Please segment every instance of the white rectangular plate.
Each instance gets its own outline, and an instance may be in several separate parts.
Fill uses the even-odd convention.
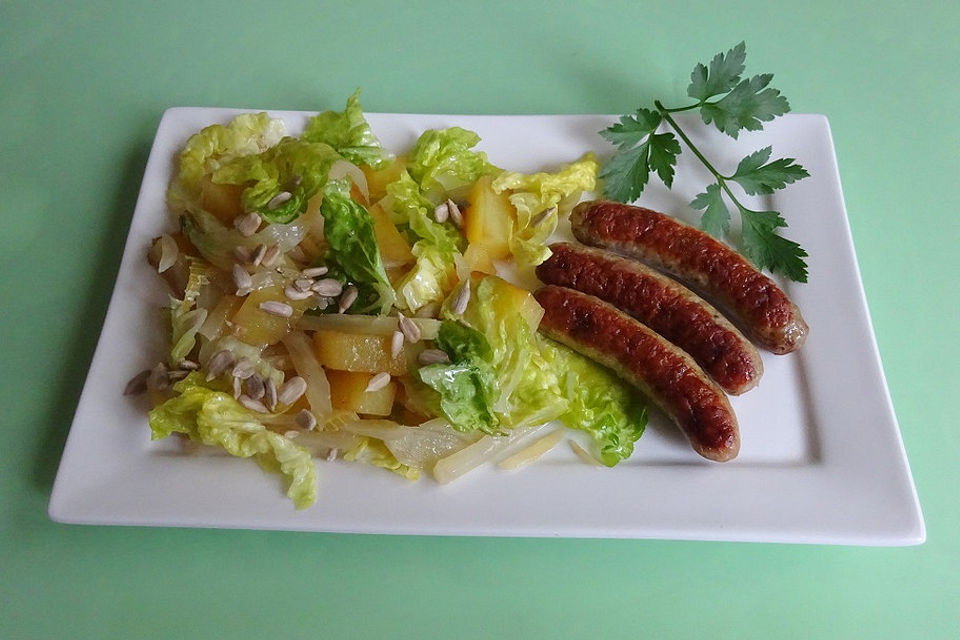
[[[819,115],[789,115],[735,141],[691,117],[681,119],[693,139],[721,170],[733,169],[744,154],[772,144],[775,156],[795,157],[812,175],[773,196],[746,199],[747,206],[779,209],[790,223],[787,234],[810,252],[810,284],[785,286],[812,328],[803,350],[789,356],[764,355],[765,373],[758,388],[731,401],[741,423],[742,447],[738,460],[720,465],[699,458],[661,414],[654,414],[633,458],[612,469],[586,466],[565,446],[555,448],[536,465],[511,473],[490,465],[442,487],[426,476],[415,484],[376,468],[343,462],[319,463],[320,490],[316,506],[298,513],[283,493],[283,479],[262,472],[254,462],[224,457],[183,456],[169,442],[150,442],[144,402],[121,395],[127,379],[162,355],[165,332],[156,309],[166,301],[163,285],[144,259],[150,240],[173,225],[163,202],[177,152],[190,135],[210,123],[227,123],[239,110],[174,107],[164,114],[152,149],[108,313],[68,439],[49,506],[52,519],[72,523],[211,527],[377,533],[650,538],[882,545],[919,544],[926,538],[923,520],[880,363],[849,230],[828,121]],[[388,150],[407,150],[422,130],[456,125],[477,131],[493,164],[525,172],[552,169],[591,150],[610,153],[597,132],[615,120],[610,116],[473,116],[369,114],[368,119]],[[697,216],[687,204],[710,180],[689,152],[682,154],[672,191],[653,181],[640,203],[694,222]],[[272,111],[298,133],[311,113]]]

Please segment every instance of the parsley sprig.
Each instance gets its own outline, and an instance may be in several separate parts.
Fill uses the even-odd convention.
[[[778,230],[788,225],[779,211],[754,211],[743,205],[731,189],[729,182],[736,182],[748,195],[767,195],[810,174],[792,158],[770,159],[772,148],[768,146],[744,157],[732,174],[726,175],[717,170],[688,137],[671,114],[699,109],[702,120],[735,139],[742,130],[757,131],[767,122],[790,111],[789,103],[779,91],[768,86],[774,75],[762,74],[742,79],[746,54],[745,42],[724,53],[717,54],[708,65],[696,64],[686,93],[697,102],[681,107],[667,108],[657,99],[653,109],[639,108],[635,114],[621,116],[618,122],[599,133],[618,148],[601,173],[606,197],[622,202],[631,202],[640,197],[653,171],[668,188],[672,187],[677,158],[681,152],[680,144],[673,132],[657,132],[665,122],[712,174],[715,180],[691,201],[692,208],[703,211],[700,227],[721,240],[729,235],[731,216],[723,195],[733,203],[741,218],[740,251],[756,265],[800,282],[807,282],[806,252],[798,244],[780,235]]]

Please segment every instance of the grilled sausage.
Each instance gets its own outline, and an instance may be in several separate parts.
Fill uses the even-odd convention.
[[[537,275],[544,283],[568,287],[597,297],[621,309],[685,351],[728,393],[738,395],[756,386],[763,371],[760,355],[754,346],[714,308],[681,284],[633,260],[621,257],[607,251],[564,243],[551,245],[552,256],[536,268]]]
[[[641,323],[598,298],[567,288],[549,285],[536,292],[535,296],[545,312],[539,328],[541,332],[616,372],[638,388],[679,426],[697,453],[713,461],[726,461],[736,457],[739,450],[739,433],[737,420],[724,393],[687,354]]]
[[[585,244],[610,249],[638,259],[655,268],[671,274],[714,303],[761,346],[777,354],[789,353],[800,347],[806,338],[808,328],[798,309],[778,286],[730,248],[700,230],[648,209],[606,201],[592,201],[579,204],[571,213],[571,223],[574,235]]]

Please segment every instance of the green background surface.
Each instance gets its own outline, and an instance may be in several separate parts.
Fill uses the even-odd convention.
[[[215,637],[518,637],[955,638],[960,636],[959,439],[953,402],[958,387],[957,200],[960,10],[957,2],[675,2],[467,3],[0,2],[0,342],[0,638]],[[403,537],[69,526],[51,523],[45,514],[53,479],[104,315],[152,138],[164,108],[183,105],[313,109],[338,108],[354,87],[363,86],[366,110],[457,113],[621,113],[660,96],[668,103],[682,101],[691,66],[743,39],[748,43],[748,72],[772,71],[795,112],[822,112],[830,118],[857,252],[883,362],[927,523],[928,542],[914,548],[860,548],[684,542]]]

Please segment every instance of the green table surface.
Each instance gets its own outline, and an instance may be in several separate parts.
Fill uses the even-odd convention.
[[[0,638],[274,637],[515,637],[960,638],[959,440],[951,407],[960,386],[956,252],[960,201],[957,197],[960,11],[957,2],[557,2],[439,3],[35,2],[0,0],[0,301],[0,407]],[[334,109],[359,85],[368,111],[459,113],[622,113],[658,97],[681,102],[692,65],[743,39],[748,43],[748,72],[772,71],[795,112],[821,112],[830,118],[856,248],[882,359],[926,520],[929,540],[916,548],[876,548],[658,541],[449,538],[72,526],[49,522],[46,509],[57,466],[104,315],[152,138],[164,108],[177,105]]]

